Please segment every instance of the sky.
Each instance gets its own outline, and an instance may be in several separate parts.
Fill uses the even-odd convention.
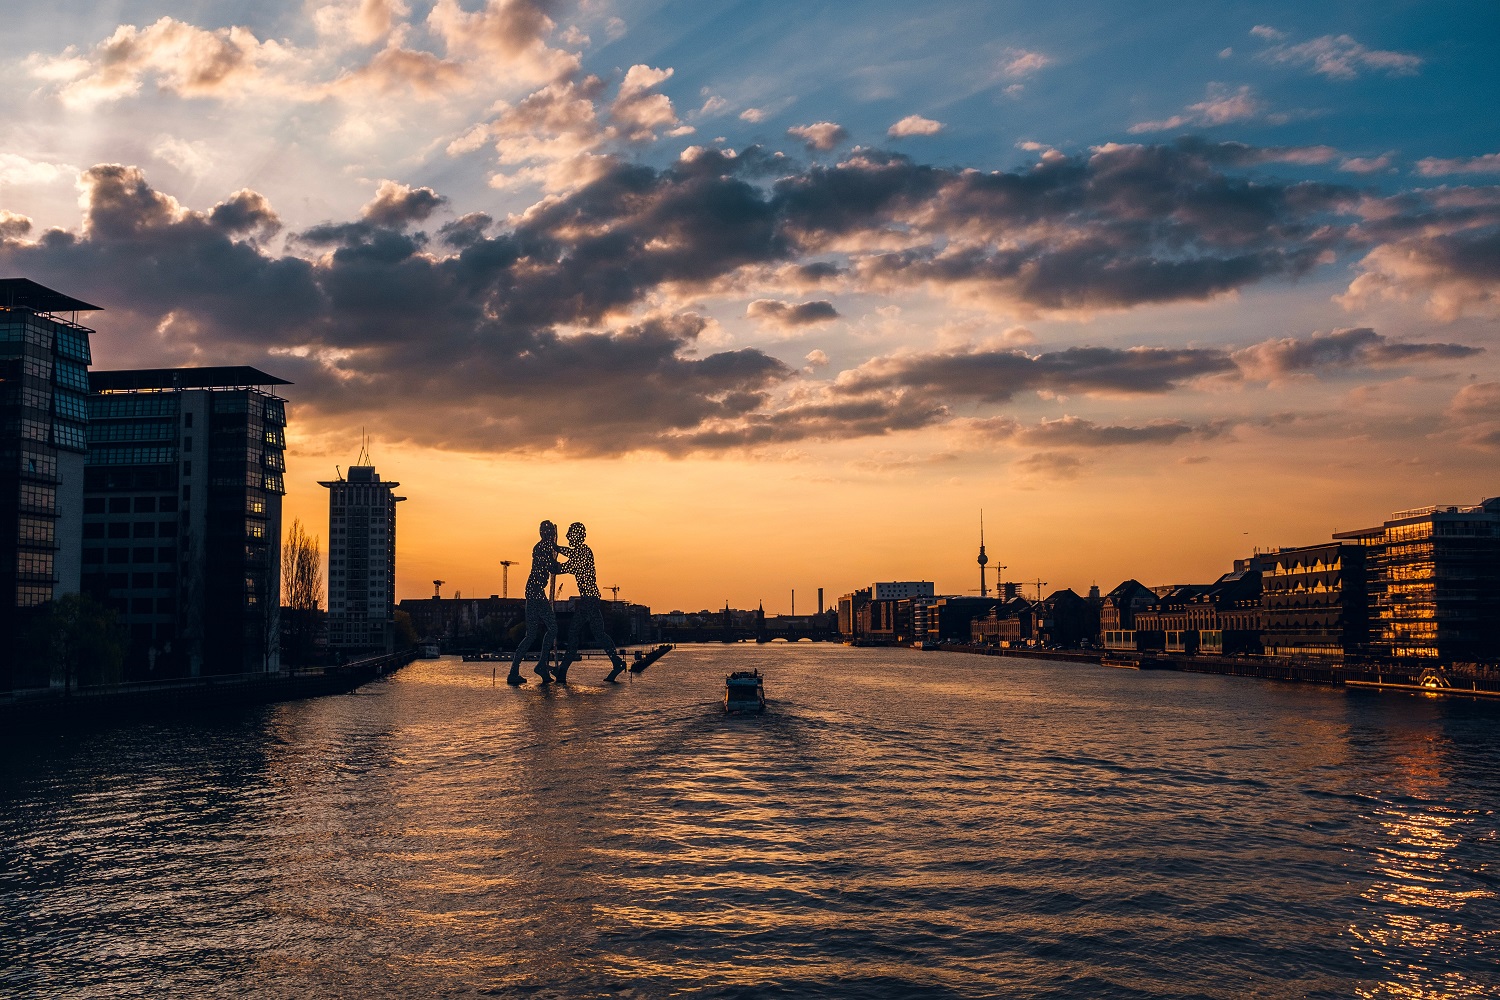
[[[286,513],[327,537],[326,478],[355,461],[365,432],[381,476],[399,481],[398,597],[500,592],[500,559],[526,559],[540,518],[587,523],[603,583],[658,611],[735,605],[783,613],[882,579],[932,579],[941,594],[974,591],[980,510],[993,572],[1055,588],[1211,581],[1254,549],[1313,543],[1425,503],[1469,503],[1500,493],[1500,70],[1493,57],[1500,7],[1481,3],[800,3],[497,0],[59,1],[10,9],[0,73],[0,275],[28,277],[96,304],[95,368],[251,364],[291,381]]]

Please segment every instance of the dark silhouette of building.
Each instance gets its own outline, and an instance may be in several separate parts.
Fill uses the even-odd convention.
[[[27,621],[54,598],[80,590],[81,528],[91,330],[76,323],[78,313],[100,308],[26,279],[0,279],[0,629],[10,639],[0,647],[0,688],[46,684],[45,664],[34,664],[36,675],[19,676],[14,638]]]
[[[1099,634],[1099,620],[1096,607],[1070,589],[1056,590],[1044,600],[1033,604],[1030,610],[1033,616],[1035,636],[1045,645],[1063,648],[1075,648],[1085,643],[1092,643]]]
[[[1262,578],[1262,618],[1261,643],[1266,654],[1342,658],[1365,651],[1369,641],[1369,621],[1365,559],[1367,546],[1336,541],[1313,545],[1281,548],[1264,556],[1266,566]]]
[[[1367,599],[1371,618],[1371,648],[1375,655],[1400,661],[1475,662],[1500,658],[1500,500],[1498,496],[1470,506],[1432,506],[1397,512],[1380,527],[1335,534],[1335,540],[1352,542],[1366,548]]]
[[[847,638],[859,638],[859,613],[871,599],[871,589],[865,588],[841,596],[838,603],[838,631]]]
[[[382,481],[372,464],[353,465],[344,478],[318,483],[330,490],[328,640],[330,650],[337,653],[380,651],[391,652],[394,647],[396,504],[407,499],[393,494],[400,482]]]
[[[940,643],[965,643],[970,641],[973,621],[986,615],[1004,603],[1003,599],[994,597],[941,597],[922,607],[914,607],[913,616],[914,633],[917,641]]]
[[[984,616],[975,619],[971,624],[971,642],[979,645],[1008,646],[1029,642],[1034,636],[1034,615],[1031,602],[1020,596],[1011,596]]]
[[[253,368],[239,366],[92,372],[83,533],[83,589],[113,607],[131,635],[126,667],[127,677],[247,673],[279,669],[281,504],[284,493],[286,402],[262,387],[291,384]]]

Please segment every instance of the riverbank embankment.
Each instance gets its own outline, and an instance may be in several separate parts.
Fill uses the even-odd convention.
[[[0,738],[77,727],[105,726],[150,719],[170,718],[207,711],[344,693],[401,668],[416,658],[416,651],[405,651],[332,666],[280,672],[214,676],[96,686],[70,690],[54,689],[0,694]]]
[[[1150,670],[1161,670],[1253,678],[1289,682],[1378,689],[1440,695],[1500,699],[1500,669],[1480,664],[1452,664],[1440,667],[1419,665],[1326,663],[1312,660],[1275,657],[1219,656],[1097,651],[1032,650],[952,644],[940,645],[939,650],[987,656],[1016,657]]]

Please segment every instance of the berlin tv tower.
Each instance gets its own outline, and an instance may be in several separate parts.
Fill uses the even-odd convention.
[[[985,550],[983,524],[982,509],[980,515],[980,544],[977,560],[980,570],[980,597],[988,597],[986,575],[986,567],[989,561]]]

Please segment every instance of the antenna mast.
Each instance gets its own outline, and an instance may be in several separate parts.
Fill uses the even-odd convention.
[[[986,577],[986,567],[989,561],[985,548],[982,509],[980,509],[980,542],[977,560],[980,570],[980,597],[988,597],[988,591]]]

